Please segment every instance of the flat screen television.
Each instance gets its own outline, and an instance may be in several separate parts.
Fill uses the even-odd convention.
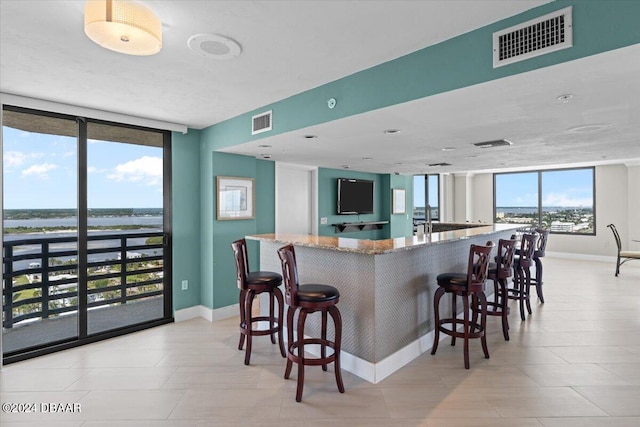
[[[337,201],[337,214],[370,214],[374,212],[374,181],[366,180],[343,178],[338,178],[337,183],[338,200]]]

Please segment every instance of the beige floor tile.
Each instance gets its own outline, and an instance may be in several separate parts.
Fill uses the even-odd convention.
[[[518,367],[536,383],[542,386],[566,386],[570,387],[579,386],[610,385],[629,385],[631,384],[621,377],[612,373],[599,365],[591,364],[565,365],[526,365]]]
[[[640,386],[599,386],[597,387],[575,387],[576,391],[584,396],[612,416],[640,416]]]
[[[0,372],[0,391],[5,392],[28,391],[47,391],[64,390],[89,372],[89,369],[62,368],[58,369],[23,369],[18,363],[4,367]]]
[[[281,410],[282,390],[278,389],[221,389],[193,390],[185,390],[183,397],[175,406],[169,417],[172,420],[212,420],[224,418],[237,418],[241,416],[249,420],[278,418]],[[253,410],[249,408],[259,408],[259,410]]]
[[[94,368],[89,371],[72,384],[65,389],[70,390],[153,390],[161,388],[168,380],[175,370],[175,368],[152,367],[150,368],[137,368],[122,367],[118,368]]]
[[[640,385],[640,362],[638,363],[624,363],[616,364],[604,363],[599,365],[608,371],[622,378],[630,384],[635,385]]]
[[[574,347],[549,347],[549,350],[569,363],[575,364],[594,363],[636,363],[640,361],[640,356],[629,352],[618,346],[576,346]]]
[[[178,390],[146,390],[142,391],[134,390],[99,390],[89,392],[78,401],[82,404],[82,418],[90,420],[166,420],[173,409],[184,395],[184,391]]]
[[[585,418],[580,417],[576,418],[542,418],[537,420],[545,427],[637,427],[640,423],[640,418],[634,417],[611,417]]]

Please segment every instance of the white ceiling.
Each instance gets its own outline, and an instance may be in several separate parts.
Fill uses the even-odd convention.
[[[8,93],[186,125],[200,129],[279,100],[543,4],[549,0],[510,1],[144,1],[163,20],[163,50],[151,57],[130,57],[103,49],[85,37],[82,26],[84,1],[1,1],[0,91]],[[571,164],[640,159],[640,53],[637,45],[629,48],[443,94],[239,146],[231,151],[258,156],[266,152],[259,144],[273,145],[267,152],[276,160],[338,168],[345,164],[356,170],[392,173],[450,172],[564,163]],[[190,35],[213,32],[235,39],[243,48],[241,56],[225,62],[197,55],[186,47]],[[515,143],[512,147],[481,151],[470,143],[505,137]],[[611,127],[593,133],[566,133],[572,127],[605,123]],[[568,104],[557,102],[556,97],[567,92],[576,95]],[[424,164],[447,161],[453,166],[434,170]],[[386,128],[400,128],[402,133],[391,136],[381,133]],[[302,139],[303,134],[319,135],[315,140]],[[446,146],[456,150],[442,152]]]

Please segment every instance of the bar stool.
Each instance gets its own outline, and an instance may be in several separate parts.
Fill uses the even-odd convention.
[[[485,332],[487,312],[487,302],[485,294],[485,282],[488,272],[489,256],[493,246],[493,242],[488,242],[486,246],[472,244],[469,251],[467,273],[444,273],[437,276],[438,288],[434,296],[434,318],[435,326],[434,343],[430,354],[435,355],[439,341],[439,331],[452,336],[451,345],[455,345],[456,337],[464,339],[464,367],[469,370],[469,338],[480,338],[485,358],[489,358]],[[451,318],[440,319],[439,305],[441,297],[446,293],[451,293],[452,311]],[[464,307],[462,320],[457,318],[456,300],[458,296],[462,297]],[[457,326],[461,324],[463,328],[463,332],[457,331]],[[474,316],[471,322],[469,310],[473,311]],[[480,323],[477,322],[477,314],[480,314]],[[470,305],[469,296],[472,300]]]
[[[535,250],[538,234],[523,233],[521,239],[521,243],[514,261],[514,271],[513,288],[508,288],[508,298],[514,300],[518,300],[521,318],[522,321],[526,320],[524,311],[525,303],[527,308],[528,314],[532,313],[529,299],[531,279],[530,268],[533,264],[533,255]]]
[[[545,255],[546,246],[549,234],[549,230],[540,228],[535,229],[539,236],[536,247],[534,251],[533,258],[535,265],[535,276],[531,278],[531,282],[536,285],[536,293],[541,303],[544,303],[544,298],[542,290],[543,280],[542,281],[543,268],[541,260]]]
[[[514,239],[509,240],[505,239],[500,239],[498,244],[497,255],[494,263],[489,263],[487,279],[493,281],[494,287],[494,302],[487,302],[488,309],[486,315],[495,316],[501,316],[502,320],[502,328],[504,338],[507,342],[510,338],[508,332],[509,327],[508,322],[508,316],[509,312],[508,303],[508,284],[507,280],[512,276],[512,272],[517,241]]]
[[[282,357],[286,357],[283,340],[282,324],[284,307],[283,296],[279,288],[282,282],[282,276],[274,272],[264,271],[250,272],[246,242],[244,238],[231,243],[234,254],[237,276],[237,286],[240,290],[239,300],[240,310],[240,338],[238,349],[242,350],[246,338],[246,348],[244,364],[249,366],[251,354],[253,336],[270,335],[272,343],[276,343],[275,335],[277,332],[280,350]],[[269,316],[253,316],[252,311],[254,296],[265,292],[269,293]],[[253,329],[253,322],[269,321],[269,329]],[[278,314],[276,319],[274,313],[274,297],[278,302]]]
[[[340,293],[335,287],[321,284],[311,284],[299,285],[295,253],[293,245],[288,245],[277,250],[281,261],[285,288],[285,299],[289,307],[287,311],[287,330],[288,334],[287,355],[287,363],[284,378],[289,379],[293,363],[298,363],[298,369],[296,401],[300,402],[303,394],[304,372],[304,365],[321,365],[323,370],[327,371],[327,364],[334,362],[336,383],[340,393],[344,393],[344,387],[341,374],[340,363],[340,352],[342,328],[342,322],[340,313],[336,306],[339,301]],[[304,338],[304,330],[307,314],[316,312],[320,311],[322,316],[321,331],[321,338]],[[320,345],[321,355],[317,358],[310,358],[305,356],[304,347],[311,344]],[[327,340],[327,314],[332,315],[335,331],[334,341]],[[294,341],[294,314],[299,310],[297,326],[297,336]],[[331,347],[333,351],[332,355],[326,356],[326,347]]]

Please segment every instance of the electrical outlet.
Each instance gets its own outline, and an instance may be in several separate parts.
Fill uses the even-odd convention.
[[[181,289],[184,290],[188,290],[188,280],[182,280],[181,285]]]
[[[327,217],[321,217],[321,225],[326,225],[328,222]]]

